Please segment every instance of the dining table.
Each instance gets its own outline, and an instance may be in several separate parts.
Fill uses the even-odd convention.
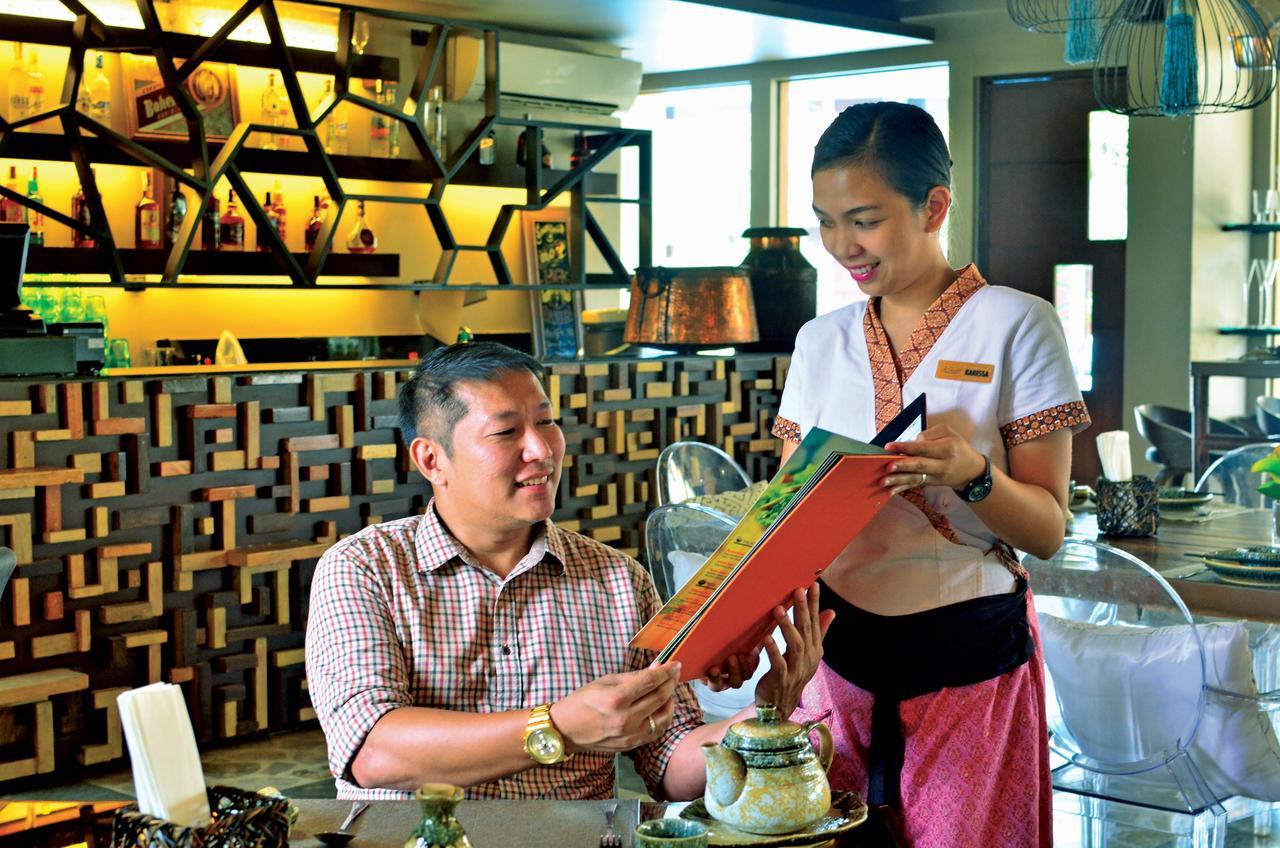
[[[1129,553],[1146,563],[1169,582],[1193,614],[1275,623],[1280,621],[1280,580],[1269,586],[1239,584],[1224,580],[1206,566],[1202,554],[1249,545],[1270,545],[1272,516],[1270,509],[1224,509],[1217,513],[1209,512],[1203,521],[1185,520],[1196,516],[1163,513],[1156,534],[1144,537],[1110,537],[1099,532],[1095,512],[1074,512],[1068,527],[1068,537],[1099,542]],[[1087,582],[1102,579],[1102,573],[1085,569],[1056,567],[1053,561],[1030,560],[1026,562],[1035,591],[1047,594],[1071,594],[1073,590],[1094,590]],[[1141,577],[1135,572],[1132,579],[1137,580]],[[1105,579],[1117,579],[1109,573]]]
[[[636,823],[650,819],[679,816],[687,803],[656,803],[633,798],[600,800],[464,800],[456,807],[456,815],[474,848],[599,848],[606,830],[606,810],[615,812],[614,827],[622,848],[633,848]],[[79,843],[96,848],[105,848],[111,841],[112,820],[118,810],[132,806],[132,802],[0,802],[0,848],[30,848],[38,845]],[[422,817],[421,806],[414,800],[374,800],[350,827],[350,848],[403,848]],[[353,801],[333,799],[293,799],[298,815],[290,830],[288,845],[292,848],[323,848],[316,834],[336,831],[352,809]],[[832,840],[812,840],[803,844],[826,848],[897,848],[907,845],[895,815],[883,808],[873,808],[864,822]],[[775,837],[766,840],[770,845],[800,844]]]

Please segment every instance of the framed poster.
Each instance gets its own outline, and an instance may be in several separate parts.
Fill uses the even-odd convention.
[[[531,324],[535,356],[556,360],[573,359],[581,357],[583,333],[581,321],[581,292],[570,289],[545,288],[531,293]],[[568,234],[569,220],[568,208],[549,207],[542,210],[522,212],[527,278],[532,286],[572,285]]]
[[[149,56],[125,54],[121,56],[124,80],[126,129],[129,137],[141,139],[165,139],[188,138],[187,124],[175,100],[161,80],[156,60]],[[234,65],[205,61],[183,83],[202,115],[207,140],[226,140],[239,120]]]

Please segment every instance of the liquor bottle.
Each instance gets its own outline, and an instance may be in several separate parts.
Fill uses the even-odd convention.
[[[374,112],[371,117],[370,144],[370,156],[386,158],[391,156],[391,129],[392,119],[378,112]],[[382,80],[375,80],[375,101],[379,103],[385,103],[387,98],[386,92],[387,86]]]
[[[280,180],[276,179],[273,187],[274,211],[276,215],[276,227],[281,241],[287,243],[287,210],[284,203]]]
[[[526,134],[527,127],[522,126],[518,136],[515,151],[515,164],[520,167],[524,167],[527,163]],[[524,120],[528,122],[531,118],[530,113],[524,113]]]
[[[28,115],[38,114],[44,111],[44,86],[43,75],[39,68],[36,50],[30,50],[27,55],[28,60],[26,69],[27,83]],[[44,129],[48,121],[42,121],[34,125],[32,129]]]
[[[313,211],[311,216],[307,223],[304,235],[304,242],[306,250],[309,251],[313,248],[324,222],[324,215],[322,211],[320,196],[316,195],[313,200]]]
[[[8,197],[2,197],[0,201],[0,219],[7,223],[22,223],[27,221],[26,206]],[[18,181],[16,173],[16,166],[11,165],[9,171],[9,177],[5,187],[14,194],[18,194]]]
[[[583,131],[579,131],[576,136],[573,149],[570,158],[570,170],[576,170],[591,154]]]
[[[171,248],[178,240],[183,222],[187,213],[187,201],[179,185],[175,179],[166,211],[165,248]]]
[[[438,154],[443,157],[446,151],[446,125],[443,107],[443,90],[441,86],[432,86],[429,91],[428,103],[427,128],[429,141]]]
[[[266,192],[263,210],[267,218],[268,226],[279,234],[279,221],[273,201],[271,192]],[[261,252],[271,251],[270,241],[267,237],[266,227],[260,227],[256,234],[256,249]]]
[[[322,123],[322,136],[324,147],[327,153],[339,155],[345,155],[349,152],[348,135],[348,124],[347,115],[344,103],[340,103],[331,110]],[[326,79],[324,92],[321,103],[322,108],[326,107],[335,98],[332,79]]]
[[[377,245],[377,237],[366,221],[364,201],[358,201],[358,217],[347,241],[348,250],[352,253],[369,254],[375,252]]]
[[[81,185],[71,200],[71,217],[80,224],[87,227],[91,226],[92,220],[86,195]],[[87,233],[83,233],[78,230],[72,230],[72,246],[80,248],[92,248],[96,246],[94,238]],[[96,182],[96,170],[91,170]]]
[[[29,211],[30,245],[44,245],[44,215],[40,212],[31,208]],[[43,199],[38,187],[38,169],[33,166],[31,179],[28,181],[26,197],[34,203],[42,203]]]
[[[480,140],[478,148],[478,163],[482,166],[490,166],[495,163],[496,143],[496,137],[494,131],[491,130]]]
[[[159,204],[152,195],[152,173],[146,170],[143,175],[143,190],[135,210],[135,246],[139,249],[160,249],[162,245],[162,233]]]
[[[89,85],[89,104],[88,115],[95,120],[104,125],[110,125],[111,98],[110,83],[103,66],[104,58],[100,52],[95,58],[95,71]]]
[[[553,166],[553,159],[550,151],[544,141],[541,146],[541,162],[543,168],[551,169]]]
[[[7,76],[8,106],[8,120],[16,121],[26,117],[31,113],[29,99],[29,87],[22,43],[15,42],[13,46],[13,61]]]
[[[276,83],[276,76],[271,72],[268,76],[268,84],[260,99],[261,115],[262,123],[275,127],[283,126],[284,99],[283,93]],[[278,136],[274,133],[268,133],[264,149],[275,150],[279,149]]]
[[[222,251],[244,251],[244,220],[239,214],[235,199],[234,190],[228,190],[228,205],[219,222],[220,235],[218,249]]]
[[[204,216],[201,222],[201,246],[203,250],[216,251],[220,249],[220,205],[216,196],[210,196],[208,202]]]

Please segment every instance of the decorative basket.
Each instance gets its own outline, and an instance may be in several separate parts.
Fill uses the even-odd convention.
[[[287,845],[289,828],[288,799],[276,796],[266,796],[232,787],[212,786],[206,789],[213,820],[205,827],[183,826],[141,813],[134,806],[117,811],[113,825],[112,848],[232,848],[275,848]]]
[[[1116,537],[1138,537],[1155,535],[1159,524],[1158,487],[1153,480],[1141,475],[1136,475],[1129,481],[1113,481],[1099,476],[1096,482],[1097,500],[1097,521],[1099,529],[1104,535]]]

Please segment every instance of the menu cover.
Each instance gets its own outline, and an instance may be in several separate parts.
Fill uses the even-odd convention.
[[[925,428],[925,397],[922,393],[868,444],[813,427],[734,529],[700,569],[631,640],[631,647],[657,651],[657,662],[681,661],[683,681],[702,678],[710,667],[723,664],[731,655],[754,652],[775,626],[772,611],[778,605],[788,606],[793,590],[809,585],[890,500],[881,482],[894,456],[882,446],[896,440],[910,440]]]

